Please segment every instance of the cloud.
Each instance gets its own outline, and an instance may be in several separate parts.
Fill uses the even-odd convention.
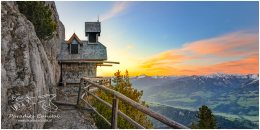
[[[129,2],[115,2],[115,3],[110,11],[109,11],[103,15],[101,17],[101,21],[104,21],[109,19],[117,15],[125,10],[128,6]]]
[[[190,59],[191,58],[185,55],[181,54],[174,50],[170,51],[168,51],[160,53],[160,54],[153,57],[149,59],[144,62],[143,62],[141,66],[144,68],[149,68],[153,66],[159,66],[171,64],[171,65],[178,64]]]
[[[241,60],[226,62],[202,68],[200,68],[204,70],[203,72],[206,74],[217,72],[230,73],[246,74],[251,73],[258,73],[259,71],[259,58],[258,54],[241,59]]]
[[[183,46],[182,51],[188,51],[194,53],[192,54],[201,55],[213,55],[223,57],[231,56],[235,56],[249,54],[248,51],[258,51],[258,33],[251,32],[247,32],[239,31],[241,32],[237,32],[221,36],[220,37],[203,40],[197,41]]]
[[[207,74],[219,72],[230,73],[258,73],[258,54],[259,56],[258,49],[259,44],[258,37],[258,33],[254,32],[246,31],[241,31],[232,33],[213,38],[201,40],[189,43],[184,45],[180,48],[167,51],[160,53],[145,60],[140,66],[145,73],[152,75],[186,75],[203,74]]]
[[[144,73],[150,75],[197,75],[210,74],[218,72],[233,74],[257,74],[259,71],[258,65],[259,65],[258,55],[254,55],[238,60],[225,62],[217,64],[206,66],[202,66],[188,65],[180,67],[176,67],[171,65],[161,64],[163,65],[154,66],[147,68],[146,69]]]

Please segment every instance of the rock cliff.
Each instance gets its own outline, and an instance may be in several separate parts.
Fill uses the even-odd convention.
[[[2,30],[1,41],[1,110],[2,128],[43,128],[45,118],[37,122],[30,122],[19,120],[25,117],[16,117],[23,115],[32,115],[36,119],[37,114],[48,114],[47,110],[43,109],[42,104],[34,103],[43,99],[43,95],[55,93],[55,89],[54,88],[58,83],[60,75],[60,67],[58,64],[57,57],[60,50],[60,44],[64,39],[65,30],[63,24],[60,22],[56,7],[54,2],[44,2],[48,5],[52,12],[52,17],[58,24],[54,37],[48,40],[39,39],[36,34],[33,24],[22,14],[19,12],[17,2],[5,2],[1,1],[1,26]]]

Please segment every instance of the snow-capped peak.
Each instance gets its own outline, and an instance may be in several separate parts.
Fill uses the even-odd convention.
[[[232,76],[234,76],[242,78],[251,78],[257,80],[259,79],[259,76],[256,74],[231,74],[219,73],[215,73],[213,74],[205,75],[202,77],[213,78],[228,78]]]
[[[137,75],[137,79],[139,79],[147,77],[147,75],[143,74],[138,76]]]
[[[259,75],[257,74],[250,74],[249,77],[256,80],[259,80]]]

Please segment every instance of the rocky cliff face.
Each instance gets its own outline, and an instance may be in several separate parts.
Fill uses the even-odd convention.
[[[56,86],[59,80],[60,74],[60,67],[58,64],[57,58],[60,48],[60,44],[64,39],[64,27],[59,18],[54,2],[46,2],[53,14],[52,18],[57,21],[58,25],[55,35],[51,40],[43,40],[38,38],[35,32],[33,24],[22,14],[19,11],[16,2],[1,2],[1,26],[2,30],[1,41],[1,100],[2,128],[43,128],[45,118],[41,118],[40,121],[34,122],[23,121],[20,119],[29,119],[27,118],[18,116],[28,115],[35,116],[33,119],[38,120],[37,115],[40,114],[44,115],[49,113],[39,101],[48,101],[49,97],[43,95],[54,93],[54,86]]]

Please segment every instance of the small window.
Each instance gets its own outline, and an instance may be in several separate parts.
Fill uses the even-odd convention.
[[[78,44],[71,44],[71,54],[78,54]]]
[[[78,41],[75,39],[73,39],[70,46],[71,46],[70,50],[71,48],[70,53],[73,54],[78,54]]]

